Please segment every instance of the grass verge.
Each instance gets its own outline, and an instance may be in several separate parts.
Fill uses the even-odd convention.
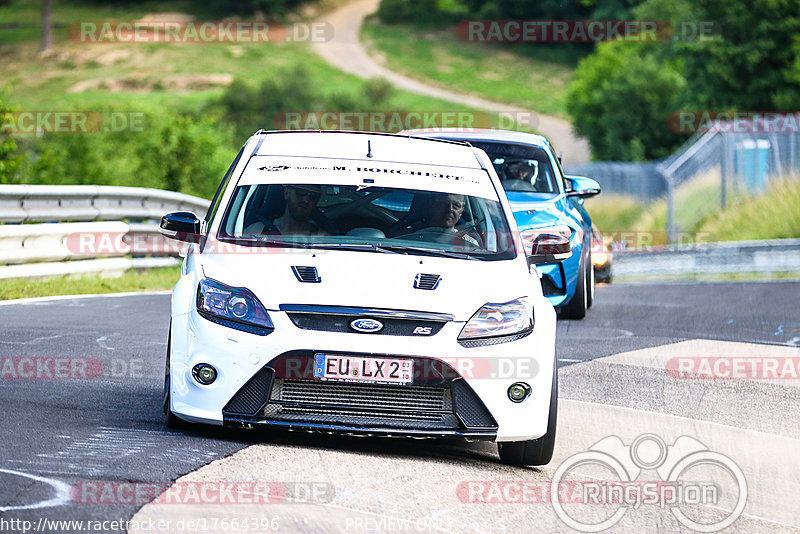
[[[180,276],[180,266],[170,267],[157,268],[141,271],[131,270],[118,277],[103,277],[95,275],[91,276],[71,277],[63,276],[44,279],[27,278],[3,280],[0,286],[0,300],[5,300],[45,296],[153,291],[172,289]]]
[[[361,39],[374,58],[396,72],[458,92],[476,94],[491,100],[515,105],[542,113],[566,118],[566,89],[574,69],[558,63],[545,61],[516,53],[508,47],[459,41],[453,28],[433,31],[422,30],[406,25],[386,25],[379,22],[376,17],[369,17],[362,26]]]
[[[800,238],[800,175],[772,179],[765,191],[758,194],[750,194],[743,191],[728,191],[728,208],[720,210],[720,198],[719,173],[710,173],[692,179],[679,187],[675,194],[674,211],[675,228],[681,242],[703,241],[708,242]],[[595,199],[587,200],[586,207],[600,231],[613,234],[617,232],[652,232],[652,245],[666,244],[666,227],[667,215],[666,202],[663,198],[646,205],[630,197],[615,195],[601,195]]]

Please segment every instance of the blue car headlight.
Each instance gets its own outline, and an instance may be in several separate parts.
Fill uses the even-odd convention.
[[[529,333],[533,328],[534,324],[533,307],[527,298],[520,298],[504,303],[488,303],[476,312],[463,328],[457,340],[463,340],[506,336]]]
[[[269,333],[275,328],[264,307],[249,289],[238,287],[232,287],[210,279],[202,279],[198,286],[196,304],[198,313],[205,318],[222,325],[252,333],[264,335]]]

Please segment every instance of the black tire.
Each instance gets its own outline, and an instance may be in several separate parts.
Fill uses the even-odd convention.
[[[582,255],[579,265],[579,270],[575,293],[568,303],[561,308],[559,312],[559,317],[565,319],[584,319],[588,306],[587,275],[586,271],[587,267],[586,257]]]
[[[593,265],[590,251],[588,255],[587,262],[587,267],[586,271],[587,279],[587,309],[592,307],[594,298],[596,277],[595,270]]]
[[[556,437],[558,402],[558,381],[557,358],[554,367],[549,410],[548,427],[546,434],[538,439],[519,442],[498,442],[498,450],[501,462],[508,465],[522,466],[527,465],[541,466],[549,463],[553,455]]]
[[[168,339],[167,351],[166,355],[165,378],[163,400],[163,410],[165,417],[165,424],[169,429],[182,430],[190,428],[191,424],[181,419],[171,412],[170,407],[170,363],[171,341],[171,321],[170,324],[170,333]]]

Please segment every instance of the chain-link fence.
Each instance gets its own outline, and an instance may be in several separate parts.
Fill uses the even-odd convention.
[[[628,195],[646,203],[665,196],[667,203],[667,234],[672,242],[676,231],[674,216],[676,189],[699,176],[715,181],[715,194],[709,200],[725,208],[731,195],[754,194],[764,190],[770,181],[777,178],[800,174],[800,113],[794,114],[764,114],[744,116],[731,120],[707,120],[705,131],[696,133],[675,153],[661,161],[638,163],[598,162],[565,166],[565,173],[589,176],[597,180],[605,193]]]

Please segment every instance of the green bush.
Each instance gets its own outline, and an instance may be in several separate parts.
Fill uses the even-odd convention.
[[[206,110],[208,114],[220,116],[222,120],[233,128],[237,139],[243,139],[251,135],[258,129],[282,129],[288,127],[282,119],[285,113],[302,113],[318,111],[365,111],[378,109],[390,102],[394,92],[391,84],[381,79],[369,80],[362,86],[361,94],[338,91],[330,93],[323,93],[324,81],[312,77],[307,69],[301,66],[277,72],[257,87],[238,79],[229,85],[219,100],[211,104]]]
[[[670,112],[680,108],[680,96],[686,82],[677,69],[669,63],[659,63],[653,56],[642,53],[641,43],[633,42],[607,42],[599,45],[595,53],[581,61],[569,89],[567,108],[576,131],[589,140],[595,158],[602,160],[644,160],[664,157],[678,147],[684,139],[667,128],[667,119]]]
[[[447,13],[439,9],[439,4],[438,0],[381,0],[377,13],[378,18],[385,24],[407,23],[411,23],[424,26],[434,26],[446,24],[451,22],[450,18]]]
[[[176,114],[168,111],[147,109],[135,110],[126,109],[124,114],[141,113],[145,116],[141,128],[112,132],[57,134],[46,134],[40,138],[20,137],[26,157],[14,181],[22,183],[61,185],[70,184],[92,184],[149,187],[183,192],[207,198],[212,196],[236,151],[229,128],[210,118]],[[118,110],[106,109],[100,112],[107,116]]]
[[[23,162],[23,158],[19,150],[15,139],[7,132],[3,126],[5,116],[13,111],[11,108],[6,106],[3,101],[4,91],[0,91],[0,184],[11,183],[15,183],[18,178],[18,172]]]

